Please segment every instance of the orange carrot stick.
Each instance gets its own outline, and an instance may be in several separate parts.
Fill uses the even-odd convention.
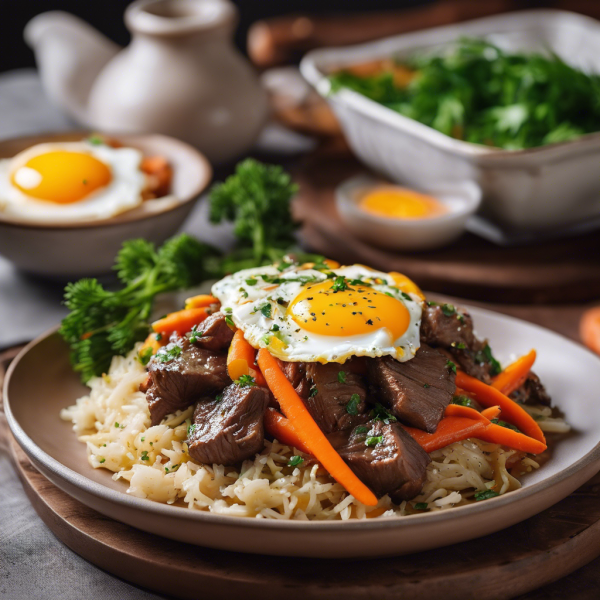
[[[548,448],[545,443],[528,436],[505,427],[490,423],[481,433],[477,434],[477,438],[487,442],[500,444],[511,448],[517,450],[533,454],[539,454]]]
[[[466,406],[451,404],[446,407],[444,414],[445,417],[458,417],[469,418],[486,422],[487,424],[488,420],[483,414],[476,410],[472,408]]]
[[[456,385],[461,388],[474,395],[475,399],[482,405],[486,407],[499,406],[502,412],[504,419],[514,425],[526,435],[539,441],[545,444],[545,437],[538,424],[522,407],[495,388],[467,375],[463,372],[459,371],[456,376]]]
[[[310,450],[299,436],[289,420],[276,410],[272,408],[267,408],[264,417],[264,425],[267,432],[272,436],[282,443],[296,448],[304,453],[311,454]]]
[[[353,472],[331,445],[306,408],[304,404],[282,371],[277,361],[265,348],[258,350],[258,364],[272,393],[278,401],[284,414],[293,424],[298,436],[313,455],[331,475],[338,482],[353,496],[359,501],[368,506],[376,506],[377,498],[373,493]]]
[[[172,313],[161,319],[154,322],[152,326],[155,332],[158,332],[165,336],[170,336],[173,332],[177,332],[183,334],[191,330],[194,325],[198,325],[208,317],[206,308],[191,308]]]
[[[148,348],[152,348],[152,354],[156,354],[161,347],[165,345],[167,341],[164,337],[158,341],[157,337],[157,333],[150,333],[144,342],[143,346],[140,348],[139,355],[143,354]]]
[[[213,304],[220,304],[219,300],[213,296],[209,294],[201,294],[185,299],[185,309],[196,308],[200,308],[207,307]]]
[[[449,416],[442,419],[439,424],[435,433],[427,433],[422,430],[402,425],[402,426],[415,440],[425,451],[429,453],[447,446],[455,442],[461,441],[473,437],[478,437],[485,432],[488,425],[484,420],[478,420],[470,417]]]
[[[235,333],[228,352],[227,361],[228,372],[231,379],[235,381],[243,375],[251,375],[259,386],[265,386],[266,382],[262,374],[256,365],[256,351],[245,338],[242,330],[238,329]]]
[[[536,359],[536,352],[533,348],[529,353],[521,357],[507,367],[493,379],[492,386],[507,396],[519,388],[525,381]]]
[[[500,415],[501,411],[500,407],[498,406],[494,406],[485,409],[479,414],[483,415],[487,419],[491,421],[491,420],[496,418]]]

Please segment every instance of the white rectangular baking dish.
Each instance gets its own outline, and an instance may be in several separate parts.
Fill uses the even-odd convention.
[[[491,148],[451,138],[427,126],[399,114],[353,91],[344,89],[332,95],[327,75],[347,65],[392,56],[400,58],[417,52],[441,49],[461,36],[485,37],[506,50],[553,51],[568,63],[590,72],[600,72],[600,22],[574,13],[554,10],[534,10],[511,13],[397,36],[356,46],[315,50],[305,56],[300,66],[303,76],[326,98],[340,122],[351,148],[366,165],[398,182],[419,187],[435,180],[441,182],[475,181],[483,188],[483,212],[507,227],[525,230],[559,228],[600,214],[600,133],[588,134],[576,140],[532,149],[513,151]]]

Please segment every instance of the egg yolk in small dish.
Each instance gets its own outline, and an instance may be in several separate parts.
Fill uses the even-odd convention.
[[[396,186],[380,186],[367,191],[360,199],[358,205],[363,211],[386,218],[416,220],[437,217],[447,212],[447,208],[436,198],[409,189]]]
[[[57,150],[34,156],[14,171],[11,176],[12,184],[28,196],[44,201],[59,204],[71,204],[80,201],[97,190],[106,186],[112,181],[112,175],[110,167],[95,157],[88,153],[61,150]]]

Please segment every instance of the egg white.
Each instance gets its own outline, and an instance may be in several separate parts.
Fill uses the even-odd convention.
[[[106,219],[140,206],[143,202],[142,192],[146,185],[146,175],[139,169],[144,154],[135,148],[113,148],[107,145],[95,145],[85,142],[69,142],[67,143],[49,143],[36,145],[22,152],[11,159],[0,160],[0,213],[21,220],[42,222],[47,223]],[[80,201],[68,204],[61,204],[45,201],[29,196],[13,185],[11,181],[11,174],[21,167],[31,158],[52,151],[66,151],[90,154],[108,166],[112,174],[112,179],[108,185],[95,191]]]
[[[323,281],[328,278],[325,271],[292,266],[280,272],[275,265],[243,270],[228,276],[213,285],[212,294],[221,301],[223,311],[230,315],[236,327],[242,330],[247,341],[255,348],[267,347],[272,354],[286,361],[329,362],[344,363],[350,356],[362,356],[377,357],[389,355],[402,362],[412,359],[420,345],[420,325],[422,313],[422,299],[414,294],[403,294],[396,286],[392,277],[388,274],[357,265],[330,269],[333,273],[352,279],[362,278],[368,283],[378,279],[385,283],[372,283],[371,289],[390,294],[405,305],[410,317],[409,325],[400,338],[394,339],[386,327],[376,328],[367,334],[347,336],[333,336],[321,335],[305,330],[293,320],[286,307],[302,290],[305,284]],[[269,278],[277,277],[283,281],[277,284],[261,279],[263,275]],[[272,332],[274,323],[279,327],[279,331]],[[271,306],[270,310],[260,311],[266,305]]]

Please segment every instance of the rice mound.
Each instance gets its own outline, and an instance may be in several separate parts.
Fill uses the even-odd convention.
[[[455,443],[430,454],[432,460],[427,470],[427,478],[421,494],[412,500],[395,506],[386,494],[375,507],[366,506],[356,500],[317,463],[289,446],[265,440],[265,449],[252,460],[244,461],[240,468],[197,464],[187,453],[187,430],[194,407],[168,416],[160,425],[152,426],[145,396],[138,388],[147,376],[145,367],[137,360],[139,345],[125,357],[114,357],[108,374],[90,381],[90,394],[77,400],[76,404],[61,411],[61,418],[71,421],[79,440],[86,443],[89,463],[93,468],[104,468],[114,472],[113,479],[128,481],[128,494],[168,504],[184,505],[191,509],[208,511],[217,514],[275,519],[320,520],[401,516],[423,511],[414,508],[418,503],[426,503],[429,510],[436,511],[471,502],[475,492],[493,488],[502,494],[520,487],[519,481],[509,473],[506,462],[516,451],[472,439]],[[533,459],[519,457],[521,471],[529,471],[540,466]],[[295,453],[307,459],[299,467],[289,467],[288,462]]]

